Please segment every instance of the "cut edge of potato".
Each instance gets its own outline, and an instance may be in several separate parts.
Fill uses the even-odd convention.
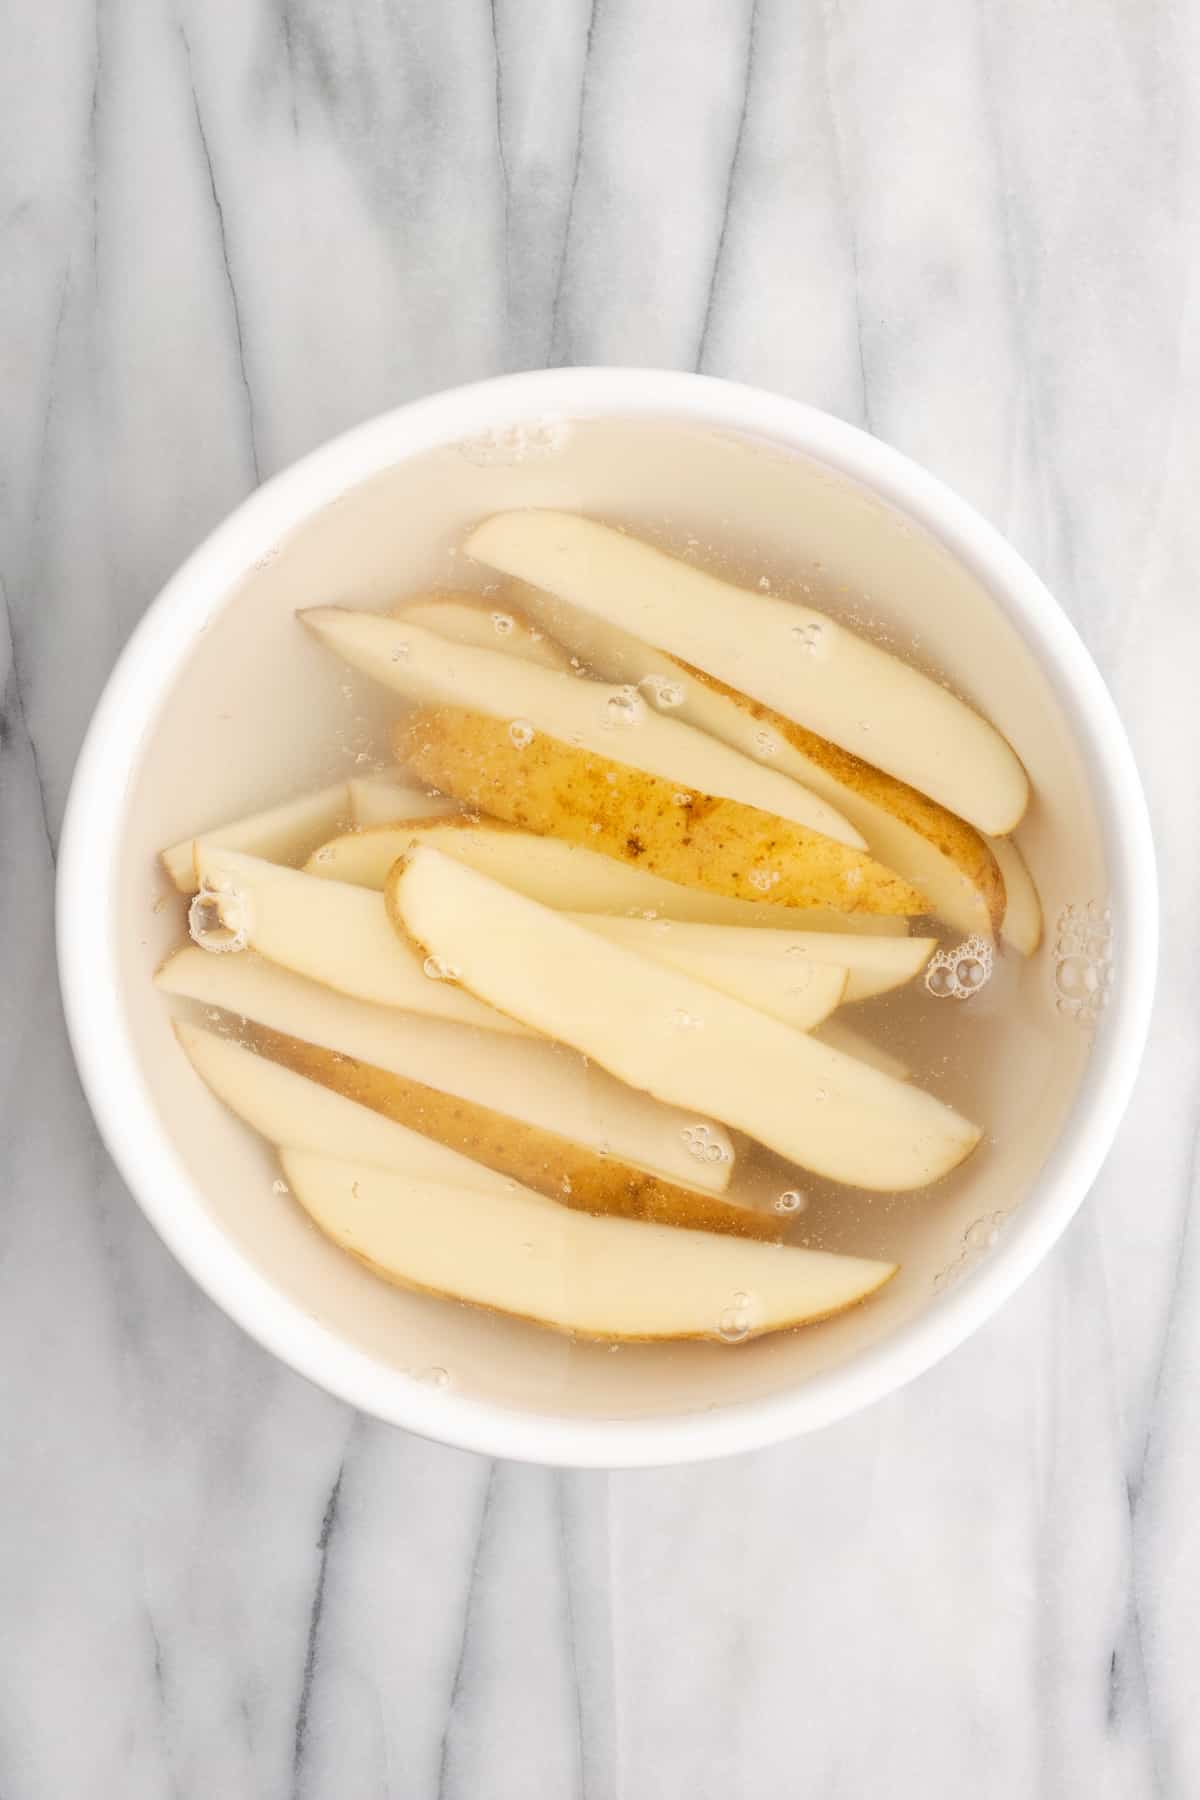
[[[435,1194],[387,1172],[283,1147],[280,1163],[294,1197],[325,1235],[382,1278],[408,1290],[446,1297],[586,1340],[648,1342],[703,1338],[738,1342],[833,1316],[876,1292],[897,1271],[894,1263],[733,1239],[560,1209],[529,1192],[487,1193],[443,1184]],[[437,1214],[453,1216],[455,1230],[442,1231]]]

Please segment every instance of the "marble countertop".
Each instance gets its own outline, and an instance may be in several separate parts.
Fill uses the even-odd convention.
[[[15,0],[0,36],[0,1183],[0,1792],[5,1800],[583,1796],[585,1800],[833,1799],[1126,1800],[1200,1793],[1200,1399],[1200,1235],[1189,1229],[1200,1085],[1200,835],[1197,824],[1200,508],[1200,9],[1185,2],[792,0],[147,0],[139,6]],[[495,371],[571,361],[660,364],[744,378],[827,407],[925,461],[1006,530],[1062,599],[1109,679],[1140,756],[1164,858],[1165,967],[1155,1035],[1134,1104],[1091,1201],[1037,1278],[967,1347],[906,1391],[825,1434],[721,1466],[605,1477],[490,1464],[366,1422],[273,1363],[190,1285],[116,1179],[81,1099],[59,1015],[52,944],[52,869],[68,780],[90,709],[130,628],[176,562],[258,481],[341,428],[413,395]]]

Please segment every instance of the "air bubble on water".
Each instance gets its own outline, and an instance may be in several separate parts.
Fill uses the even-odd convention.
[[[240,952],[246,948],[249,937],[249,921],[246,902],[225,879],[217,885],[203,885],[193,898],[188,908],[188,930],[193,942],[206,951],[217,954]]]
[[[560,1183],[561,1190],[565,1196],[570,1196],[573,1192],[573,1184],[570,1177],[564,1174],[561,1178]]]
[[[318,863],[326,864],[332,861],[334,856],[332,846],[328,845],[324,845],[314,852],[313,860]]]
[[[390,653],[390,660],[395,663],[405,660],[410,655],[410,644],[406,641],[401,641],[394,645]]]
[[[767,892],[780,881],[780,874],[778,870],[753,870],[749,876],[750,884],[760,891]]]
[[[716,1142],[711,1142],[704,1148],[704,1160],[711,1164],[720,1164],[726,1160],[726,1153],[722,1145]]]
[[[491,615],[491,621],[494,629],[498,635],[505,636],[510,635],[514,628],[514,621],[512,616],[495,610]]]
[[[446,1389],[450,1383],[450,1374],[443,1366],[434,1365],[415,1372],[415,1378],[424,1385],[440,1390]]]
[[[704,1019],[681,1008],[677,1008],[673,1016],[675,1025],[680,1029],[693,1031],[702,1029],[704,1025]]]
[[[509,724],[508,733],[511,741],[519,750],[527,747],[533,742],[535,735],[534,729],[528,721],[523,719],[516,719]]]
[[[955,948],[939,950],[931,960],[925,972],[925,985],[928,992],[936,998],[952,997],[959,1000],[967,1000],[985,986],[993,970],[994,954],[992,945],[985,939],[973,936]]]
[[[692,793],[681,791],[675,791],[672,796],[672,803],[681,807],[690,807],[693,803],[694,797]]]
[[[599,821],[592,821],[588,827],[589,832],[593,834],[599,834],[602,828],[602,827]]]
[[[757,584],[760,591],[765,593],[769,593],[771,585],[769,577],[765,575],[760,577]]]
[[[272,1186],[272,1192],[276,1195],[287,1195],[290,1191],[287,1182],[280,1178],[273,1181]]]
[[[785,1216],[798,1214],[806,1209],[809,1198],[798,1190],[786,1190],[779,1194],[773,1203],[773,1210],[778,1214]]]
[[[804,654],[815,655],[820,645],[823,633],[822,624],[818,621],[813,621],[803,624],[799,624],[791,628],[791,635]]]
[[[723,1310],[718,1320],[717,1334],[722,1341],[730,1344],[744,1341],[750,1333],[749,1296],[743,1293],[737,1293],[733,1298],[732,1303]]]
[[[753,736],[753,742],[756,753],[762,756],[771,756],[776,755],[780,747],[780,740],[772,733],[765,729],[758,729]]]
[[[578,732],[573,732],[569,734],[567,741],[573,747],[581,747],[583,740],[582,733]]]
[[[464,460],[482,467],[513,465],[553,457],[562,451],[570,436],[571,427],[567,421],[554,415],[547,414],[528,422],[505,427],[492,427],[471,438],[462,440],[454,447]]]
[[[627,685],[609,696],[605,703],[603,717],[603,722],[606,727],[630,727],[638,720],[643,704],[634,687]]]
[[[460,971],[455,965],[436,955],[429,955],[424,960],[422,966],[424,975],[432,980],[444,980],[453,981],[459,979]]]
[[[655,704],[662,709],[674,709],[684,702],[686,695],[685,687],[680,682],[655,674],[651,674],[644,677],[639,685],[648,690]]]

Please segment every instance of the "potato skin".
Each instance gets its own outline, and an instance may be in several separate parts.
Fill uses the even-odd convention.
[[[984,836],[964,820],[918,790],[708,674],[674,658],[682,676],[732,701],[750,717],[778,735],[827,779],[813,784],[820,796],[843,811],[870,844],[872,837],[871,811],[876,809],[915,834],[952,863],[963,879],[977,891],[994,933],[999,931],[1006,905],[1004,878],[996,858]]]
[[[596,1214],[610,1214],[672,1226],[778,1242],[784,1236],[783,1223],[771,1214],[693,1190],[583,1147],[552,1132],[358,1060],[256,1024],[249,1029],[254,1048],[281,1065],[575,1209]]]
[[[735,898],[794,907],[829,907],[843,911],[912,916],[928,910],[924,896],[880,863],[825,836],[743,803],[690,790],[542,734],[514,730],[514,724],[457,708],[437,707],[416,710],[396,726],[395,754],[430,783],[469,806],[535,832],[578,842],[611,857],[643,866],[668,879]]]

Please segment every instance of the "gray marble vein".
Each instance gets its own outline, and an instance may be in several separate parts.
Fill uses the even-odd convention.
[[[856,1800],[872,1794],[1035,1800],[1190,1800],[1200,1789],[1200,1511],[1200,1245],[1192,1209],[1200,1096],[1200,838],[1196,826],[1200,411],[1200,8],[1157,1],[931,0],[917,9],[865,0],[146,0],[14,0],[0,31],[0,1180],[0,1794],[6,1800],[521,1799],[533,1793],[596,1800]],[[257,482],[333,433],[407,397],[508,368],[602,361],[704,368],[826,405],[925,461],[996,521],[1048,579],[1102,664],[1141,758],[1164,860],[1165,963],[1155,1035],[1134,1105],[1089,1205],[1037,1278],[974,1341],[908,1391],[817,1437],[717,1467],[605,1477],[494,1465],[361,1421],[269,1360],[196,1293],[142,1220],[102,1152],[72,1071],[56,995],[50,915],[54,854],[71,769],[91,707],[131,626],[181,556]]]

